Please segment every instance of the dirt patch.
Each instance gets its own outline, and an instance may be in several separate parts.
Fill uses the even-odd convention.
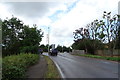
[[[39,78],[37,79],[41,78],[44,78],[45,72],[46,74],[47,67],[47,63],[44,57],[42,56],[40,56],[39,62],[33,66],[32,66],[27,70],[26,74],[27,78],[31,80],[32,78],[36,79]]]

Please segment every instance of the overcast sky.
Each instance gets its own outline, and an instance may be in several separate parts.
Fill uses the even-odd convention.
[[[6,18],[6,17],[11,18],[13,14],[16,18],[17,17],[23,21],[26,25],[28,25],[32,26],[33,24],[37,24],[39,30],[40,28],[42,29],[44,33],[44,37],[42,40],[41,44],[47,44],[47,41],[48,27],[50,27],[50,44],[62,45],[69,46],[73,43],[74,38],[73,37],[73,32],[77,29],[86,25],[96,19],[98,19],[102,18],[103,11],[112,12],[112,14],[117,14],[118,12],[118,4],[119,0],[75,0],[67,1],[67,0],[62,2],[62,1],[57,2],[51,1],[53,2],[48,1],[44,2],[45,1],[37,2],[1,2],[0,5],[0,17],[2,20]]]

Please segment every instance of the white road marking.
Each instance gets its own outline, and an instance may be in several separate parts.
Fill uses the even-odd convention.
[[[65,80],[65,77],[61,69],[58,64],[54,61],[53,61],[58,69],[62,78]],[[53,60],[51,57],[50,58]]]

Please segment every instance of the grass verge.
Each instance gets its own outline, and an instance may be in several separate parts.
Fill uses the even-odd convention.
[[[83,55],[79,54],[73,54],[77,56],[82,56],[86,57],[95,58],[102,59],[114,61],[120,61],[120,57],[111,57],[103,56],[93,55],[87,54]]]
[[[47,70],[46,75],[45,73],[45,78],[60,78],[60,76],[58,70],[55,65],[53,61],[47,56],[44,56],[47,62],[48,67]]]

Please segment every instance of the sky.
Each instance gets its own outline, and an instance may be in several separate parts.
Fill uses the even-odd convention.
[[[112,16],[113,15],[118,13],[118,4],[119,0],[62,0],[45,0],[47,1],[41,0],[30,0],[29,2],[24,0],[17,2],[14,0],[0,0],[0,18],[3,20],[7,18],[11,18],[12,16],[13,15],[23,21],[25,25],[33,26],[33,24],[36,24],[38,29],[42,29],[43,33],[44,31],[44,36],[41,43],[39,44],[48,44],[47,33],[48,35],[48,26],[49,28],[49,43],[52,44],[60,45],[71,46],[74,41],[73,32],[81,27],[84,27],[89,23],[95,20],[96,19],[101,19],[102,17],[103,11],[112,12]]]

